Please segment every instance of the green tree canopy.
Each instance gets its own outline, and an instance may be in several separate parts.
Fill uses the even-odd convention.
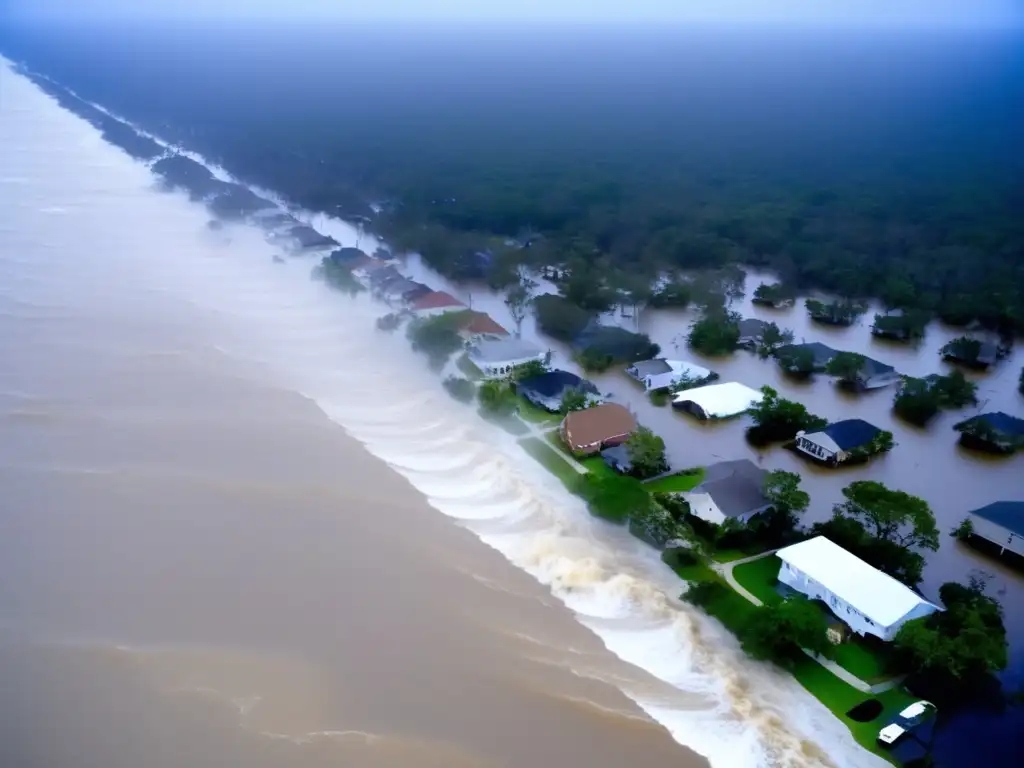
[[[583,410],[590,406],[591,403],[589,394],[578,388],[571,388],[566,390],[561,401],[560,410],[561,414],[567,414],[571,412]]]
[[[804,658],[803,649],[824,656],[831,656],[832,647],[827,637],[828,624],[822,611],[810,601],[800,598],[793,598],[780,603],[763,605],[758,608],[741,633],[743,649],[755,658],[770,660],[785,666],[791,666]]]
[[[591,313],[574,304],[567,298],[551,294],[543,294],[535,297],[532,302],[540,330],[551,337],[562,341],[571,342],[586,328],[592,317]]]
[[[646,478],[654,476],[666,471],[668,467],[665,455],[665,441],[647,427],[641,426],[625,442],[631,465],[631,474],[640,478]]]
[[[905,549],[915,548],[936,551],[939,546],[939,533],[933,513],[925,500],[898,490],[889,489],[877,481],[855,481],[842,490],[847,500],[834,508],[837,514],[860,521],[871,536],[880,541],[886,541]]]
[[[707,356],[714,356],[727,354],[735,350],[739,339],[739,324],[741,317],[738,313],[721,310],[707,311],[691,328],[688,338],[689,347]]]
[[[793,332],[788,329],[781,329],[776,322],[768,322],[765,327],[758,341],[757,350],[760,357],[766,358],[772,355],[780,346],[792,343],[794,338]]]
[[[477,391],[477,395],[481,408],[484,412],[496,415],[510,414],[515,408],[516,404],[515,395],[507,381],[501,380],[487,380],[482,383]]]
[[[810,502],[810,496],[800,488],[801,478],[799,474],[782,470],[774,470],[768,474],[764,487],[764,493],[767,499],[779,510],[792,513],[800,513],[806,510]]]
[[[827,420],[812,414],[802,404],[779,397],[778,392],[770,387],[764,386],[760,389],[764,396],[760,402],[748,411],[755,425],[747,430],[747,437],[754,445],[762,445],[775,441],[792,439],[800,431],[817,431],[827,426]]]
[[[858,382],[866,361],[865,356],[852,352],[843,351],[837,353],[828,363],[825,368],[826,373],[837,378],[843,383],[852,385]]]

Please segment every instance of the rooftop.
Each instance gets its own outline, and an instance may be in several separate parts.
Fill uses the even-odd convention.
[[[993,429],[1002,434],[1013,436],[1024,436],[1024,420],[1010,415],[1003,412],[991,412],[977,415],[975,419],[985,422]]]
[[[649,360],[636,362],[626,370],[636,378],[642,380],[647,376],[656,375],[671,372],[673,369],[665,359],[659,358]]]
[[[764,507],[769,503],[763,492],[764,483],[768,473],[747,459],[715,463],[707,468],[704,481],[691,492],[696,493],[706,493],[710,495],[719,509],[725,517],[738,517],[751,511]]]
[[[542,350],[534,345],[519,339],[509,337],[497,339],[483,339],[476,343],[469,351],[470,359],[484,363],[502,362],[536,357],[542,354]]]
[[[562,370],[554,370],[546,373],[520,380],[516,385],[517,391],[531,391],[542,397],[560,397],[566,390],[574,388],[594,394],[598,394],[598,390],[594,384],[572,373]]]
[[[508,331],[485,313],[471,311],[462,329],[466,333],[474,335],[485,335],[508,336]]]
[[[691,389],[677,394],[673,402],[678,403],[689,401],[699,406],[709,418],[723,418],[736,415],[745,412],[755,403],[760,403],[764,396],[761,392],[735,382],[728,382]]]
[[[999,501],[971,511],[971,514],[989,521],[1006,529],[1024,538],[1024,501]]]
[[[741,338],[751,336],[756,336],[760,335],[768,324],[767,321],[751,318],[740,320],[738,325]]]
[[[788,354],[803,349],[809,350],[814,354],[815,367],[822,367],[838,354],[838,351],[820,342],[809,342],[811,343],[783,345],[776,351],[776,357],[781,360],[785,358]]]
[[[920,605],[936,607],[895,579],[876,569],[822,535],[778,550],[777,556],[821,584],[881,627],[891,627]]]
[[[417,310],[434,309],[452,307],[462,307],[466,305],[448,293],[441,291],[434,291],[420,298],[413,303],[412,308]]]
[[[832,423],[820,431],[829,436],[841,450],[846,451],[869,443],[881,430],[873,425],[861,419],[849,419]]]
[[[565,418],[563,425],[566,440],[572,448],[586,447],[628,434],[636,430],[638,425],[635,416],[624,406],[617,403],[604,403],[582,410],[570,412]]]

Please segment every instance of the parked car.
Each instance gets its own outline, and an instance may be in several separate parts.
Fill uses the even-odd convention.
[[[915,728],[934,716],[937,708],[929,702],[922,700],[910,705],[903,710],[887,725],[880,730],[878,737],[878,742],[886,747],[891,746]]]

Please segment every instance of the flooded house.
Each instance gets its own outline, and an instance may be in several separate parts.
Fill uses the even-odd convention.
[[[742,414],[763,400],[763,393],[736,382],[727,382],[691,389],[677,394],[672,403],[673,408],[685,411],[703,420],[730,418]]]
[[[997,453],[1009,454],[1024,447],[1024,419],[1012,416],[1003,412],[987,412],[960,422],[953,427],[961,433],[961,443],[967,447]]]
[[[817,460],[834,465],[848,461],[853,458],[869,455],[873,452],[874,442],[884,433],[881,429],[861,419],[850,419],[835,422],[817,432],[807,433],[798,432],[795,441],[795,449]]]
[[[744,523],[773,506],[764,493],[764,486],[769,472],[760,468],[747,458],[742,460],[719,462],[706,467],[704,481],[690,491],[681,493],[682,498],[688,502],[692,514],[712,524],[720,525],[731,519]]]
[[[568,448],[576,455],[588,455],[600,452],[603,448],[622,445],[638,427],[635,416],[623,405],[616,403],[604,403],[586,409],[570,412],[563,420],[560,427],[560,436]]]
[[[570,372],[559,369],[521,380],[515,384],[516,392],[538,407],[556,414],[561,408],[563,399],[568,392],[575,390],[594,397],[599,397],[600,393],[597,387],[593,383]]]
[[[534,362],[544,362],[547,353],[534,345],[517,338],[506,337],[494,339],[482,339],[473,344],[468,351],[469,360],[481,371],[485,378],[503,378],[511,374],[516,368]]]
[[[718,376],[710,370],[686,361],[670,360],[663,358],[656,358],[635,363],[624,370],[628,375],[642,384],[647,392],[671,388],[678,383],[683,382],[705,383],[714,380]]]
[[[971,524],[971,534],[987,541],[999,548],[999,555],[1008,551],[1020,557],[1024,557],[1024,501],[998,501],[968,512],[968,518]]]

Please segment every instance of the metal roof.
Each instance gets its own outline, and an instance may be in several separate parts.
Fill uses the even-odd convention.
[[[999,501],[971,511],[970,514],[980,517],[1004,528],[1020,536],[1024,536],[1024,501]]]

